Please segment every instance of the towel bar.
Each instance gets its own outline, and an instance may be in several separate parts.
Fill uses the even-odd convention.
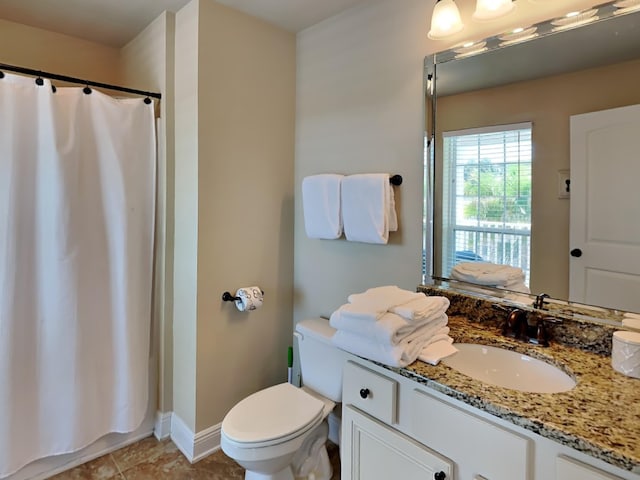
[[[403,181],[403,177],[401,175],[397,174],[392,176],[391,176],[389,180],[392,185],[399,186],[401,185]]]

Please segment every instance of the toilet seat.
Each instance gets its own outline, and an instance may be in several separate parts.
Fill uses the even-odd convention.
[[[240,448],[259,448],[285,442],[302,434],[320,424],[324,417],[324,403],[302,390],[287,383],[283,383],[257,392],[244,399],[231,409],[222,422],[222,432],[226,439]]]

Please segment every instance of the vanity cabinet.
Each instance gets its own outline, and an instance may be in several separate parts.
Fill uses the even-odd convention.
[[[456,480],[640,480],[640,475],[625,471],[517,426],[445,395],[417,381],[358,357],[354,357],[345,366],[343,380],[343,403],[341,448],[342,480],[415,479]]]
[[[351,406],[343,408],[342,420],[343,424],[341,475],[341,479],[374,480],[405,479],[422,479],[447,480],[452,478],[452,462],[370,416]]]
[[[621,480],[621,478],[607,473],[571,458],[560,455],[556,460],[556,480]]]
[[[392,427],[397,421],[397,399],[400,386],[398,380],[370,369],[360,364],[348,362],[343,373],[343,396],[341,454],[341,476],[343,480],[386,480],[394,478],[447,480],[452,478],[452,462]]]

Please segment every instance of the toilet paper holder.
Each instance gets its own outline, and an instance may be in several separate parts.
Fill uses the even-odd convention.
[[[229,291],[225,291],[222,295],[222,300],[226,302],[231,302],[240,301],[241,299],[242,298],[232,295]],[[264,291],[261,290],[262,295],[264,295]]]

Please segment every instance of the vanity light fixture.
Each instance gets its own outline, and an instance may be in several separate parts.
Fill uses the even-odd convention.
[[[480,41],[478,42],[466,42],[463,44],[453,48],[456,54],[454,58],[461,58],[471,56],[485,51],[488,49],[486,48],[487,42],[485,41]]]
[[[500,41],[499,46],[505,46],[510,45],[532,39],[538,36],[537,30],[537,26],[532,26],[527,28],[517,28],[513,30],[503,34],[498,37]]]
[[[458,8],[454,0],[437,0],[437,2],[432,13],[431,28],[428,34],[428,38],[436,40],[452,35],[459,32],[463,29],[463,25]]]
[[[462,22],[459,10],[454,0],[437,0],[432,14],[430,31],[428,33],[428,38],[436,40],[444,38],[459,32],[465,27]],[[485,21],[492,20],[507,14],[514,9],[514,0],[477,0],[476,4],[476,8],[472,18],[479,21]]]
[[[622,1],[615,2],[614,5],[617,9],[614,13],[616,15],[624,14],[632,12],[640,9],[640,0],[620,0]]]
[[[476,4],[476,8],[472,18],[481,21],[492,20],[507,14],[513,10],[514,4],[512,0],[477,0]]]
[[[597,15],[598,10],[594,8],[583,11],[571,12],[562,17],[555,19],[550,23],[554,26],[553,31],[558,31],[572,28],[586,24],[599,19]]]

